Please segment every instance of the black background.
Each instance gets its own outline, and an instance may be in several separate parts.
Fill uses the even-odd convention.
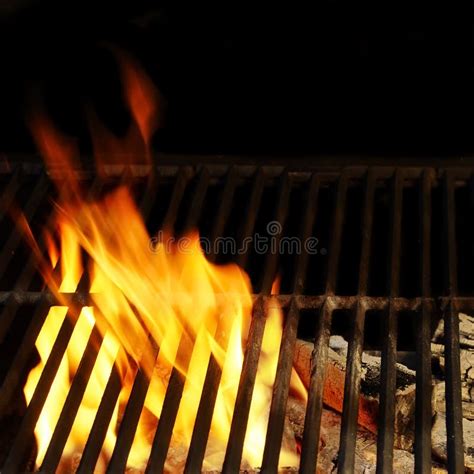
[[[90,149],[83,106],[92,103],[101,118],[119,135],[127,126],[128,114],[121,100],[121,87],[114,59],[104,44],[117,44],[139,60],[162,93],[161,128],[154,138],[155,147],[160,151],[183,153],[305,154],[460,155],[474,152],[474,116],[472,52],[472,5],[453,2],[439,3],[401,0],[396,2],[326,0],[308,4],[293,3],[247,4],[241,2],[193,3],[138,1],[125,5],[115,2],[18,0],[0,5],[0,151],[28,152],[35,150],[25,125],[25,115],[41,97],[59,127],[79,138],[83,151]]]

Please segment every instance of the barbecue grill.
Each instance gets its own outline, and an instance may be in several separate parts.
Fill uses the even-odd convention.
[[[393,459],[396,350],[416,352],[416,409],[415,452],[416,472],[431,472],[431,339],[435,322],[442,316],[445,324],[448,471],[464,471],[458,312],[474,310],[474,284],[468,272],[474,262],[472,211],[474,207],[474,163],[452,161],[434,166],[415,164],[352,165],[342,160],[293,162],[290,167],[277,161],[257,164],[251,160],[199,158],[199,163],[166,156],[155,166],[104,167],[105,177],[99,178],[92,172],[82,171],[79,178],[90,187],[90,196],[98,196],[125,179],[132,185],[149,230],[153,233],[165,226],[181,232],[197,226],[204,237],[234,236],[239,242],[275,221],[282,226],[276,240],[286,236],[317,237],[317,253],[255,255],[250,251],[237,255],[210,253],[207,258],[218,263],[233,260],[249,272],[255,289],[253,314],[222,472],[233,473],[239,471],[271,286],[277,274],[281,275],[280,303],[286,314],[261,469],[265,472],[277,472],[296,336],[300,335],[315,341],[299,471],[316,472],[325,372],[329,338],[342,325],[349,343],[338,464],[338,472],[352,472],[354,464],[362,351],[368,347],[382,351],[379,425],[377,441],[377,472],[390,472]],[[1,167],[0,328],[0,414],[3,442],[0,451],[0,464],[5,474],[33,468],[35,453],[33,431],[74,328],[75,318],[65,318],[30,403],[26,407],[21,391],[35,358],[35,341],[54,298],[41,281],[35,257],[14,222],[15,208],[20,207],[34,231],[51,222],[53,190],[49,175],[40,164],[13,161]],[[98,328],[93,329],[43,461],[41,472],[56,471],[101,344]],[[221,371],[214,358],[210,359],[186,462],[186,472],[201,472]],[[144,371],[138,370],[123,417],[107,471],[124,472],[149,383]],[[173,369],[146,470],[157,473],[163,470],[184,385],[182,374]],[[112,370],[78,467],[78,473],[93,472],[121,388],[117,370]],[[82,278],[76,293],[66,295],[72,307],[89,303],[87,277]],[[155,358],[160,350],[155,343]]]

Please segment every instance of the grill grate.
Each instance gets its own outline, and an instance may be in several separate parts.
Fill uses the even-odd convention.
[[[470,219],[470,214],[459,214],[459,208],[474,206],[463,198],[465,192],[473,194],[474,168],[349,167],[341,169],[312,166],[301,170],[270,166],[183,166],[149,168],[110,168],[105,182],[85,173],[82,177],[90,186],[90,196],[99,196],[119,180],[128,179],[140,190],[139,204],[151,232],[163,227],[184,230],[196,227],[213,241],[220,236],[232,235],[241,243],[269,221],[278,221],[284,230],[275,237],[298,236],[303,240],[321,233],[320,248],[328,252],[312,256],[304,252],[291,258],[271,251],[261,258],[250,251],[231,257],[250,272],[257,293],[223,469],[225,473],[239,470],[264,328],[267,302],[276,273],[282,273],[282,295],[277,296],[286,314],[262,463],[264,472],[277,471],[296,336],[305,318],[314,325],[315,346],[301,454],[300,472],[314,472],[317,462],[325,369],[333,317],[337,310],[348,310],[349,341],[338,468],[340,472],[351,472],[354,464],[362,353],[366,340],[366,313],[375,310],[383,313],[381,395],[377,459],[377,472],[389,472],[393,461],[395,382],[395,367],[402,312],[409,312],[416,326],[416,397],[415,463],[417,472],[431,472],[431,358],[430,347],[433,319],[443,314],[446,331],[446,389],[448,465],[451,473],[463,471],[462,419],[458,311],[474,311],[474,289],[456,263],[469,235],[456,235],[460,219]],[[5,419],[22,389],[39,332],[54,298],[41,285],[34,258],[8,217],[10,208],[35,183],[21,208],[35,231],[51,223],[51,184],[40,166],[19,165],[0,174],[1,190],[0,229],[3,233],[0,255],[0,339],[3,361],[0,397],[0,419]],[[59,331],[33,397],[22,417],[16,436],[4,447],[2,472],[23,470],[37,421],[76,323],[75,311],[70,311]],[[101,343],[97,327],[91,334],[40,470],[51,473],[57,468]],[[185,468],[186,472],[201,471],[220,377],[219,364],[210,359]],[[138,369],[107,471],[124,472],[149,383],[146,374]],[[184,384],[182,374],[173,369],[152,447],[147,472],[163,471]],[[97,462],[121,387],[117,370],[112,370],[77,471],[90,472]],[[69,295],[71,308],[87,304],[87,278],[82,279],[76,293]],[[21,319],[28,325],[13,357],[6,355],[8,338],[14,338]],[[211,252],[210,261],[224,262],[229,256]],[[385,239],[381,237],[380,214],[388,225]],[[358,212],[354,211],[351,192],[359,193]],[[387,284],[381,292],[379,278],[384,271]],[[462,258],[474,262],[474,251],[463,253]],[[377,255],[388,254],[388,264],[376,261]],[[315,291],[320,280],[324,282],[323,291]],[[358,276],[344,279],[346,271]],[[416,256],[407,264],[406,255]],[[184,336],[180,344],[191,344]],[[160,349],[154,344],[155,359]]]

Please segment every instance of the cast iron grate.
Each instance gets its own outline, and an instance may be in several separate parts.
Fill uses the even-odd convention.
[[[282,439],[294,348],[298,333],[315,340],[315,346],[300,461],[300,472],[315,472],[322,407],[324,370],[334,314],[344,309],[349,342],[338,468],[340,473],[353,471],[362,352],[369,340],[379,340],[382,353],[381,400],[377,454],[377,472],[390,472],[393,458],[396,348],[416,352],[417,387],[415,457],[417,472],[431,472],[431,363],[430,344],[434,320],[444,316],[446,332],[446,389],[448,462],[450,473],[463,471],[463,453],[458,311],[474,312],[474,284],[468,272],[474,262],[474,224],[471,218],[474,207],[474,168],[358,167],[338,168],[310,166],[299,169],[269,166],[211,164],[195,166],[121,167],[107,168],[105,180],[84,172],[81,177],[90,187],[91,196],[98,196],[126,178],[137,192],[137,199],[151,233],[165,226],[181,232],[196,227],[212,241],[221,236],[232,236],[240,243],[275,220],[281,225],[281,233],[273,235],[278,242],[286,236],[318,239],[318,253],[290,255],[268,252],[264,255],[249,251],[230,256],[211,252],[208,257],[215,262],[234,260],[249,272],[256,291],[252,320],[223,469],[230,474],[239,470],[265,320],[266,306],[275,276],[281,274],[281,293],[278,297],[286,315],[261,470],[275,473]],[[23,410],[16,409],[35,349],[35,341],[54,298],[44,288],[35,266],[35,259],[14,224],[13,204],[20,207],[35,232],[51,223],[53,188],[41,165],[20,165],[0,172],[1,199],[0,220],[0,320],[1,366],[0,415],[8,437],[1,448],[2,472],[8,473],[27,468],[29,452],[34,444],[34,428],[76,322],[73,316],[65,318],[30,404]],[[101,343],[97,328],[91,334],[44,459],[40,472],[54,472],[58,465]],[[186,462],[186,472],[201,471],[220,375],[218,364],[211,357]],[[149,383],[146,375],[138,370],[107,471],[124,472]],[[160,472],[164,466],[184,383],[179,371],[172,372],[147,467],[148,472]],[[119,373],[112,370],[77,470],[90,473],[97,461],[120,389]],[[88,282],[83,277],[75,294],[68,295],[72,306],[86,304]],[[380,314],[376,337],[372,324],[365,327],[366,314]],[[13,435],[5,427],[12,417],[19,423]]]

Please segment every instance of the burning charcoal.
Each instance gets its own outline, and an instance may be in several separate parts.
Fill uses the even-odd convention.
[[[432,451],[434,456],[441,461],[446,462],[447,460],[447,447],[446,418],[444,413],[437,413],[434,422],[432,430]],[[474,473],[474,421],[468,420],[464,418],[463,423],[464,453],[464,457],[465,467],[467,472]]]
[[[415,372],[400,364],[397,364],[397,381],[395,427],[396,431],[395,446],[402,449],[412,450],[414,437],[415,383],[416,379]],[[377,433],[377,418],[379,402],[378,398],[380,379],[381,358],[363,353],[362,365],[361,396],[359,402],[359,413],[358,420],[359,424],[373,433]],[[323,397],[324,404],[342,414],[344,390],[346,359],[343,341],[332,339],[331,345],[338,344],[338,353],[329,346],[328,351],[328,363],[326,367],[326,376]],[[295,368],[307,388],[309,386],[310,374],[310,364],[313,347],[313,343],[297,340],[294,361]]]

